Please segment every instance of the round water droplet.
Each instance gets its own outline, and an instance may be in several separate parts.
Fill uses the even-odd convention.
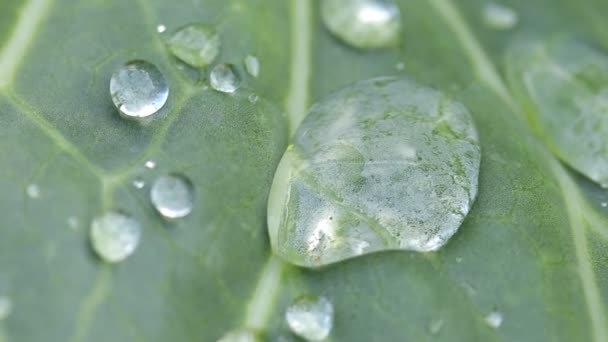
[[[152,169],[156,168],[156,162],[152,160],[149,160],[145,162],[144,166],[148,169]]]
[[[249,102],[253,104],[257,103],[257,102],[259,98],[257,94],[250,94],[248,97]]]
[[[78,230],[80,227],[80,221],[77,217],[73,216],[69,216],[67,220],[68,226],[73,230]]]
[[[168,42],[168,48],[173,55],[185,63],[193,67],[200,68],[206,67],[214,61],[219,54],[221,42],[219,37],[214,30],[203,24],[193,24],[184,27],[175,32]]]
[[[210,74],[210,84],[212,88],[218,91],[226,93],[233,93],[239,88],[241,80],[239,75],[235,67],[231,64],[217,64],[212,70]]]
[[[487,26],[497,30],[505,30],[513,28],[517,24],[518,20],[518,16],[516,12],[512,9],[503,5],[496,3],[489,3],[485,5],[483,12],[484,20]]]
[[[115,105],[122,117],[130,119],[142,119],[154,114],[160,110],[165,104],[168,98],[169,90],[168,84],[165,78],[156,66],[148,62],[140,60],[136,60],[127,63],[113,74],[110,81],[110,91],[112,99]]]
[[[333,306],[331,302],[324,297],[310,296],[302,296],[295,300],[287,309],[285,316],[288,325],[293,333],[309,341],[320,341],[328,337],[333,325]]]
[[[502,325],[503,319],[503,314],[497,311],[493,311],[485,317],[485,320],[488,325],[493,328],[498,328]]]
[[[114,263],[122,261],[132,254],[139,244],[141,233],[140,223],[128,215],[118,212],[111,211],[93,219],[90,232],[90,238],[93,248],[100,258],[108,262]]]
[[[442,319],[435,319],[430,322],[428,327],[429,333],[433,335],[437,335],[441,330],[444,324],[444,320]]]
[[[157,32],[160,33],[164,33],[166,30],[166,26],[161,24],[157,26]]]
[[[142,178],[138,177],[134,179],[132,183],[135,188],[138,189],[143,189],[145,186],[145,182]]]
[[[249,55],[247,57],[246,55],[244,62],[246,71],[252,76],[254,77],[258,77],[260,69],[260,63],[256,56]]]
[[[469,211],[476,196],[481,152],[473,120],[465,107],[437,91],[407,79],[379,78],[353,84],[316,103],[298,128],[276,171],[269,199],[267,217],[270,240],[274,252],[293,264],[310,267],[316,267],[377,251],[396,250],[433,251],[443,247],[458,229]]]
[[[395,65],[395,69],[399,71],[403,71],[405,68],[405,64],[402,62],[400,62]]]
[[[10,297],[4,295],[0,295],[0,321],[5,319],[10,316],[11,312],[12,314],[13,305],[12,301]]]
[[[601,202],[600,206],[604,208],[608,207],[608,202]]]
[[[247,329],[240,329],[236,330],[230,331],[220,338],[217,342],[258,342],[258,339],[255,333]]]
[[[37,184],[31,184],[27,186],[26,191],[27,194],[30,198],[35,199],[40,197],[40,190]]]
[[[170,219],[179,218],[186,216],[191,213],[193,206],[193,187],[189,180],[181,176],[175,175],[167,175],[159,177],[155,180],[150,192],[151,201],[156,210],[163,216]]]
[[[400,9],[393,0],[325,0],[321,2],[321,13],[322,19],[325,25],[330,32],[345,42],[357,48],[381,48],[393,46],[397,44],[399,39],[401,28],[401,20]]]

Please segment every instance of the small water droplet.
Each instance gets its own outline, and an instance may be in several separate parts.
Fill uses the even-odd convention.
[[[457,263],[461,263],[463,260],[463,258],[461,257],[457,257],[456,260]]]
[[[395,65],[395,69],[399,71],[403,71],[405,68],[405,64],[402,62],[400,62]]]
[[[219,53],[221,44],[221,40],[215,31],[209,27],[203,24],[191,24],[180,29],[169,39],[168,48],[173,55],[185,63],[193,67],[200,68],[206,67],[215,60]]]
[[[115,105],[122,117],[130,119],[142,119],[154,114],[160,110],[165,104],[168,98],[169,92],[168,84],[165,78],[156,66],[148,62],[140,60],[136,60],[127,63],[115,72],[112,76],[110,82],[110,91],[112,99]]]
[[[157,165],[155,161],[151,160],[149,160],[145,162],[145,167],[148,169],[152,169],[156,168]]]
[[[157,32],[160,33],[164,33],[166,30],[166,26],[161,24],[157,26]]]
[[[67,220],[68,226],[73,230],[78,230],[80,226],[80,221],[77,217],[73,216],[69,216]]]
[[[503,319],[503,314],[497,311],[493,311],[485,317],[485,320],[488,325],[493,328],[498,328],[502,325]]]
[[[141,228],[139,222],[127,215],[119,212],[112,211],[104,214],[93,219],[91,224],[90,237],[93,248],[99,256],[99,257],[108,262],[114,263],[119,262],[124,260],[133,253],[139,244],[141,233]]]
[[[210,74],[210,84],[212,88],[218,91],[226,93],[233,93],[239,88],[241,80],[236,70],[232,64],[217,64],[212,70]]]
[[[254,77],[258,77],[260,70],[260,63],[257,57],[251,55],[247,55],[249,56],[246,56],[244,62],[246,71],[252,76]]]
[[[142,178],[138,177],[134,179],[132,183],[135,188],[138,189],[143,189],[145,185],[145,181]]]
[[[319,341],[328,337],[333,325],[333,306],[331,302],[324,297],[310,296],[301,296],[292,303],[287,309],[285,316],[288,325],[293,333],[309,341]]]
[[[249,102],[253,104],[257,103],[257,102],[259,98],[257,94],[252,94],[254,93],[250,94],[248,98]]]
[[[442,319],[433,319],[429,324],[428,329],[429,333],[433,335],[437,335],[441,330],[444,324],[444,320]]]
[[[10,316],[11,312],[12,314],[13,305],[12,301],[10,297],[4,295],[0,295],[0,321],[5,319]]]
[[[220,338],[217,342],[257,342],[258,338],[254,332],[247,329],[240,329],[236,330],[230,331]]]
[[[324,24],[330,32],[345,42],[357,48],[380,48],[392,46],[398,42],[401,29],[401,20],[400,9],[393,0],[325,0],[321,2],[321,14]]]
[[[151,202],[155,208],[163,217],[171,219],[184,217],[191,213],[193,206],[193,187],[189,180],[181,176],[175,175],[165,175],[157,178],[152,186],[150,193]]]
[[[608,202],[601,202],[601,207],[605,208],[608,207]]]
[[[37,184],[31,184],[27,186],[26,191],[27,194],[30,198],[35,199],[40,197],[40,190]]]
[[[484,6],[483,14],[485,23],[490,27],[497,30],[503,30],[512,29],[517,24],[518,20],[518,14],[512,9],[503,5],[496,3],[489,3]]]

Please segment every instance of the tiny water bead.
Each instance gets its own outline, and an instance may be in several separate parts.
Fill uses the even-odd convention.
[[[26,193],[30,198],[35,199],[40,197],[40,190],[38,186],[39,185],[33,184],[29,184],[26,189]]]
[[[247,329],[239,329],[233,330],[228,332],[220,338],[217,342],[257,342],[259,341],[256,334],[252,331]]]
[[[435,335],[439,334],[444,324],[444,320],[442,319],[434,319],[429,323],[428,330],[430,334]]]
[[[166,30],[166,26],[161,24],[157,26],[157,32],[160,33],[164,33]]]
[[[483,13],[484,20],[487,26],[494,29],[499,30],[506,30],[511,29],[517,25],[518,21],[518,14],[512,9],[504,5],[497,3],[489,3],[484,6]]]
[[[181,28],[172,35],[168,42],[168,47],[171,53],[180,60],[189,65],[196,68],[203,68],[211,64],[219,54],[221,43],[219,36],[213,29],[203,24],[192,24]]]
[[[600,203],[601,207],[605,208],[608,207],[608,202],[602,202]]]
[[[191,182],[182,176],[178,175],[165,175],[157,178],[153,184],[150,193],[150,199],[155,209],[165,218],[172,219],[184,217],[191,213],[193,206],[193,188]]]
[[[250,94],[248,97],[249,102],[253,104],[257,103],[257,102],[259,98],[257,94]]]
[[[504,319],[502,313],[501,313],[497,311],[493,311],[485,317],[485,321],[490,327],[495,328],[499,328],[502,324]]]
[[[142,178],[138,177],[134,179],[132,183],[135,188],[138,189],[143,189],[145,186],[145,182]]]
[[[131,217],[123,213],[115,211],[111,211],[93,219],[91,224],[90,237],[91,243],[93,248],[100,258],[107,262],[116,263],[124,260],[132,254],[136,249],[139,243],[141,235],[141,227],[138,221]]]
[[[252,76],[254,77],[258,77],[260,70],[260,63],[257,57],[250,55],[249,55],[245,57],[244,62],[245,68],[248,73]]]
[[[68,226],[73,230],[78,230],[80,227],[80,220],[75,216],[70,216],[69,218],[68,216],[67,222]]]
[[[397,44],[399,40],[401,28],[401,18],[400,9],[393,0],[322,0],[320,9],[322,19],[328,30],[334,35],[348,44],[358,48],[381,48],[393,46]]]
[[[288,325],[292,332],[308,341],[320,341],[328,337],[333,326],[333,320],[334,312],[332,303],[327,298],[320,296],[314,296],[306,295],[298,298],[287,308],[285,318]]]
[[[13,304],[11,298],[5,295],[0,295],[0,321],[1,321],[9,317],[12,312],[13,306]]]
[[[233,93],[240,87],[241,79],[235,67],[231,64],[219,64],[214,67],[210,73],[210,84],[212,88],[220,92],[229,93]]]
[[[165,104],[168,98],[169,92],[168,84],[165,78],[160,71],[155,65],[143,60],[136,60],[127,63],[116,71],[112,76],[110,82],[110,92],[112,100],[122,117],[130,119],[140,119],[148,117],[159,111]]]
[[[152,160],[147,160],[149,161],[146,161],[144,165],[145,167],[146,168],[151,170],[152,169],[156,168],[157,164],[156,162]]]

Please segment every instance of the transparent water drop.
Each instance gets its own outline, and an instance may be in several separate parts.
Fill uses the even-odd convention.
[[[141,228],[139,222],[124,213],[114,211],[110,211],[93,219],[91,224],[90,237],[91,243],[93,248],[100,258],[107,262],[114,263],[122,261],[131,255],[136,249],[139,243],[141,234]]]
[[[496,3],[489,3],[484,6],[483,14],[484,20],[487,26],[497,30],[506,30],[511,29],[517,25],[518,21],[518,14],[512,9],[504,5]]]
[[[155,65],[143,60],[136,60],[129,62],[116,71],[112,76],[110,82],[110,91],[113,102],[122,117],[129,119],[142,119],[151,116],[160,110],[165,104],[168,98],[169,92],[168,84],[165,78],[160,71]]]
[[[457,257],[456,260],[457,263],[461,263],[463,260],[463,258],[461,257]]]
[[[327,298],[320,296],[310,296],[302,296],[295,300],[287,309],[285,316],[286,322],[293,333],[309,341],[320,341],[328,337],[333,325],[333,305]]]
[[[158,28],[156,28],[158,33],[164,33],[166,30],[166,26],[161,24],[156,27]]]
[[[69,218],[68,216],[67,222],[68,226],[73,230],[78,230],[80,227],[80,220],[75,216],[70,216]]]
[[[433,319],[429,324],[428,329],[429,333],[433,335],[437,335],[441,330],[442,329],[444,324],[444,320],[442,319]]]
[[[252,331],[247,329],[236,329],[238,330],[229,331],[216,342],[257,342],[259,341],[256,334]]]
[[[220,50],[221,42],[219,35],[211,28],[203,24],[192,24],[181,28],[172,35],[168,42],[168,48],[172,54],[180,60],[189,65],[196,68],[202,68],[208,66],[215,60],[218,55]]]
[[[244,62],[245,68],[248,73],[252,76],[254,77],[258,77],[260,70],[260,63],[257,57],[250,55],[249,55],[245,57]]]
[[[33,184],[29,184],[26,189],[26,193],[30,198],[35,199],[40,197],[40,190],[38,186],[39,185]]]
[[[152,169],[156,168],[157,164],[156,162],[152,160],[149,160],[145,162],[144,166],[148,169]]]
[[[608,202],[602,202],[600,203],[601,207],[605,208],[608,207]]]
[[[321,2],[321,14],[324,24],[331,33],[348,44],[358,48],[382,48],[396,45],[399,39],[401,28],[401,18],[400,9],[393,0],[325,0]]]
[[[249,102],[253,104],[257,103],[257,102],[259,98],[257,94],[250,94],[248,97]]]
[[[498,328],[502,325],[503,321],[503,314],[497,311],[493,311],[485,317],[485,320],[488,325],[493,328]]]
[[[145,186],[145,182],[142,178],[138,177],[134,179],[132,183],[135,188],[138,189],[143,189]]]
[[[214,67],[210,73],[210,84],[212,88],[220,92],[229,93],[233,93],[239,88],[241,81],[240,77],[235,67],[231,64],[219,64]]]
[[[0,321],[5,319],[9,317],[12,312],[13,308],[13,304],[11,298],[5,295],[0,295]]]
[[[399,71],[403,71],[405,68],[405,64],[402,62],[400,62],[395,65],[395,69]]]
[[[155,208],[163,217],[171,219],[180,218],[186,216],[191,213],[193,206],[193,188],[191,182],[182,176],[176,175],[165,175],[157,178],[153,184],[150,193],[151,202]]]

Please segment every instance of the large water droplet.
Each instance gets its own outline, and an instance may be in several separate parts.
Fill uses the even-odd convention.
[[[474,123],[466,108],[443,94],[409,80],[380,78],[357,83],[332,94],[326,99],[315,104],[297,130],[276,171],[268,203],[268,230],[274,252],[290,262],[302,266],[315,267],[369,253],[386,250],[434,251],[444,246],[457,230],[468,213],[476,196],[481,152]]]
[[[258,77],[260,69],[260,63],[256,56],[249,55],[247,57],[246,55],[244,62],[246,71],[252,76],[254,77]]]
[[[513,28],[517,24],[518,20],[518,16],[516,12],[512,9],[503,5],[496,3],[487,3],[484,8],[483,13],[485,24],[494,29],[501,30],[505,30]]]
[[[170,219],[179,218],[186,216],[191,213],[193,206],[193,187],[189,180],[181,176],[175,175],[165,175],[157,178],[151,188],[150,195],[151,201],[156,210],[163,216]]]
[[[154,65],[148,62],[140,60],[136,60],[127,63],[113,74],[110,81],[110,91],[112,99],[115,105],[122,117],[130,119],[140,119],[145,118],[155,113],[163,107],[168,99],[169,89],[167,81],[158,68]]]
[[[0,321],[5,319],[10,316],[11,312],[12,314],[13,305],[12,301],[10,297],[4,295],[0,295]]]
[[[132,254],[139,244],[141,233],[141,228],[139,222],[127,215],[119,212],[112,211],[104,214],[93,219],[90,232],[90,238],[93,248],[100,258],[108,262],[114,263],[122,261]]]
[[[292,303],[287,309],[285,316],[288,325],[293,333],[309,341],[320,341],[328,337],[333,325],[333,305],[327,298],[315,296],[301,296]]]
[[[33,184],[29,184],[26,189],[26,193],[30,198],[35,199],[40,197],[40,190],[38,186],[39,185]]]
[[[239,75],[235,67],[231,64],[217,64],[212,70],[210,74],[210,84],[212,88],[218,91],[226,93],[232,93],[238,89],[240,85],[241,80]]]
[[[393,0],[325,0],[321,2],[321,14],[324,24],[330,32],[347,43],[358,48],[381,48],[395,45],[399,39],[401,28],[401,20],[400,9]]]
[[[189,65],[198,68],[203,68],[210,64],[215,60],[219,53],[221,43],[219,37],[214,30],[202,24],[192,24],[179,29],[169,40],[168,47],[172,54],[179,59]]]
[[[493,311],[485,317],[485,320],[488,325],[493,328],[498,328],[502,325],[503,319],[503,314],[497,311]]]
[[[236,330],[230,331],[220,338],[217,342],[258,342],[258,339],[255,333],[247,329],[240,329]]]

